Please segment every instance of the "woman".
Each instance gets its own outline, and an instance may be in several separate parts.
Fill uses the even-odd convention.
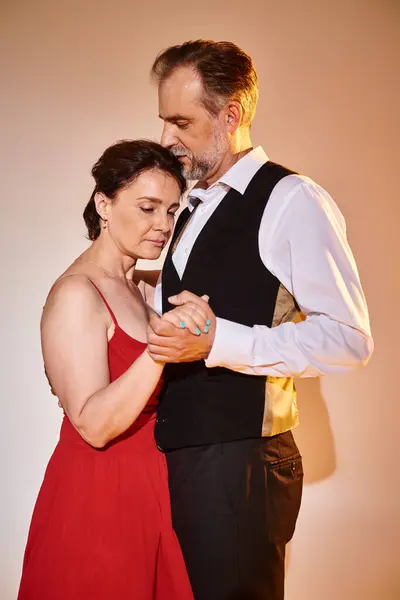
[[[160,145],[147,141],[122,141],[107,149],[92,170],[96,186],[84,213],[91,245],[56,282],[50,292],[44,309],[41,326],[42,345],[45,367],[52,389],[64,410],[60,439],[49,463],[34,511],[25,554],[19,600],[192,600],[192,594],[179,545],[172,529],[165,458],[155,447],[153,435],[158,388],[163,366],[153,361],[146,349],[148,308],[131,278],[137,259],[157,259],[169,239],[185,184],[179,161]],[[203,327],[207,316],[194,310],[195,328]],[[179,321],[184,315],[179,307]]]

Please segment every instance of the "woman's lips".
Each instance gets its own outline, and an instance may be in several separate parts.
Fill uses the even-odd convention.
[[[162,248],[165,244],[165,240],[146,240],[155,246],[157,247],[161,247]]]

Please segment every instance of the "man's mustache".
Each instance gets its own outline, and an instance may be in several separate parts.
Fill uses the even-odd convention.
[[[182,146],[176,146],[170,149],[173,154],[177,157],[182,156],[186,156],[190,158],[193,158],[193,156],[192,152],[188,149]]]

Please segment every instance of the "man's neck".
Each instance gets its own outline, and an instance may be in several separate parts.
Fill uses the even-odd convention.
[[[239,135],[233,140],[231,145],[226,152],[216,170],[212,173],[203,181],[199,182],[201,187],[207,188],[218,180],[242,158],[253,149],[253,147],[248,130],[246,133]]]

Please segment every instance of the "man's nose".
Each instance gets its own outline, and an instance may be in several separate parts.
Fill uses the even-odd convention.
[[[175,135],[174,135],[170,124],[166,123],[165,122],[163,129],[160,142],[162,146],[167,148],[171,148],[176,145],[178,141]]]

